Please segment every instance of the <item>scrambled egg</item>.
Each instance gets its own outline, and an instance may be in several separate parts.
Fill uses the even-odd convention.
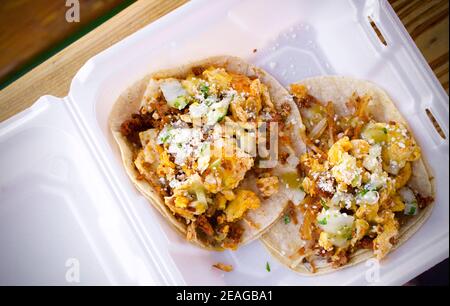
[[[254,121],[261,110],[263,105],[268,106],[273,109],[274,107],[270,99],[270,96],[266,85],[262,84],[259,79],[251,80],[245,80],[240,79],[240,82],[246,85],[243,85],[239,83],[235,85],[238,88],[245,88],[245,94],[239,96],[232,102],[230,106],[232,117],[235,121],[247,122],[248,121]]]
[[[229,202],[225,210],[226,218],[227,222],[232,222],[241,218],[245,212],[249,209],[257,209],[260,205],[260,200],[257,195],[253,192],[248,190],[239,189],[236,193],[235,199]]]
[[[343,153],[341,158],[337,164],[333,167],[331,171],[333,176],[337,182],[342,183],[354,187],[360,186],[362,177],[361,178],[362,168],[358,167],[356,158],[351,155],[347,153]]]
[[[327,251],[329,251],[333,250],[334,247],[330,236],[327,232],[324,231],[320,233],[319,242],[318,240],[319,245]]]
[[[269,197],[277,192],[279,188],[279,181],[278,177],[274,176],[265,176],[257,179],[256,182],[258,188],[261,192],[261,194],[265,197]]]
[[[362,129],[360,138],[351,139],[344,135],[329,147],[326,160],[317,157],[314,152],[307,152],[301,156],[300,162],[306,173],[302,186],[308,196],[314,199],[320,198],[320,202],[323,209],[317,216],[315,225],[321,230],[316,243],[326,251],[334,251],[337,259],[337,252],[343,252],[351,246],[356,246],[359,241],[368,236],[373,237],[374,254],[380,259],[385,256],[392,248],[393,239],[398,236],[399,224],[394,214],[403,212],[410,215],[416,214],[418,209],[413,193],[409,190],[402,192],[408,196],[396,193],[406,186],[412,175],[412,169],[411,162],[420,158],[420,150],[407,130],[399,124],[390,124],[380,123],[369,121]],[[329,192],[323,186],[323,176],[331,175],[330,184],[335,184],[336,192],[332,192],[330,197],[324,196],[323,192]],[[351,216],[340,213],[341,208],[351,213]],[[302,95],[302,88],[296,88]]]
[[[208,68],[202,73],[205,78],[213,88],[222,91],[229,89],[232,80],[232,76],[225,71],[225,69],[221,68]]]
[[[391,239],[396,237],[398,234],[398,230],[399,226],[398,222],[395,218],[394,213],[389,211],[384,211],[382,214],[382,222],[383,230],[374,240],[374,252],[377,258],[380,259],[384,257],[391,249],[393,245]]]
[[[332,145],[328,152],[328,160],[332,166],[336,165],[342,162],[344,157],[344,154],[352,149],[353,147],[352,143],[347,136],[345,136]]]
[[[160,159],[159,157],[160,162],[157,169],[157,174],[162,177],[167,177],[170,179],[174,177],[175,170],[175,165],[170,159],[170,158],[169,154],[165,151],[161,150],[160,155]]]
[[[234,154],[228,154],[222,151],[222,157],[213,156],[212,159],[215,160],[213,169],[205,176],[204,185],[209,192],[216,193],[220,191],[232,190],[237,187],[244,177],[248,170],[252,168],[254,161],[252,157],[241,150],[238,146],[234,146]]]
[[[338,266],[347,263],[347,255],[359,249],[372,246],[374,253],[378,259],[383,258],[392,248],[398,235],[400,226],[398,219],[401,215],[412,216],[417,214],[419,209],[418,199],[414,191],[408,187],[413,171],[412,163],[421,157],[420,149],[406,127],[399,123],[393,122],[386,123],[374,121],[371,117],[369,106],[373,99],[368,95],[358,96],[355,92],[346,103],[347,109],[351,114],[341,116],[336,113],[332,102],[324,103],[309,94],[306,86],[294,84],[290,89],[299,107],[306,130],[304,137],[309,150],[300,156],[300,168],[305,176],[301,183],[306,195],[301,206],[304,219],[300,229],[302,239],[311,240],[314,251],[319,246],[327,257]]]

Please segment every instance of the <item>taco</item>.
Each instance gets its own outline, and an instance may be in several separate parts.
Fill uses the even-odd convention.
[[[308,149],[300,156],[299,172],[302,178],[304,197],[300,205],[290,205],[282,218],[262,237],[262,241],[273,256],[292,269],[304,275],[317,275],[353,265],[373,257],[381,259],[412,236],[431,214],[434,192],[433,177],[405,119],[401,115],[388,95],[380,88],[369,82],[346,77],[326,76],[308,79],[290,86],[290,90],[300,111],[304,126],[302,138]]]
[[[294,170],[299,161],[297,157],[304,149],[299,137],[300,115],[291,95],[270,75],[236,57],[221,56],[211,58],[173,69],[153,73],[137,83],[123,93],[114,105],[110,115],[110,127],[121,152],[122,161],[130,178],[137,188],[164,217],[188,240],[204,248],[217,250],[234,249],[257,238],[278,219],[289,201],[297,199],[279,181],[278,174]]]

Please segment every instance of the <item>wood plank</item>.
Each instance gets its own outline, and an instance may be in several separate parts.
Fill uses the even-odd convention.
[[[65,39],[77,32],[97,18],[103,15],[110,10],[122,3],[125,0],[79,0],[80,6],[80,22],[67,22],[65,16],[68,9],[65,5],[65,1],[45,0],[2,0],[0,4],[0,44],[0,83],[6,80],[8,76],[16,72],[37,55],[49,50]]]
[[[136,2],[120,13],[40,65],[29,72],[19,79],[0,91],[0,122],[11,116],[23,110],[32,104],[42,95],[49,94],[60,97],[63,97],[67,95],[71,80],[75,74],[88,59],[117,42],[148,24],[173,10],[186,2],[186,0],[173,0],[169,1],[153,0],[146,0]]]
[[[31,105],[37,98],[45,94],[49,94],[62,97],[67,94],[71,80],[76,72],[89,58],[146,25],[186,2],[186,0],[173,0],[169,1],[157,0],[140,0],[54,56],[22,77],[0,92],[0,122]],[[423,1],[413,0],[390,0],[391,3],[410,33],[414,33],[416,43],[428,61],[433,67],[444,87],[448,90],[448,1],[436,0]]]
[[[449,39],[448,35],[449,23],[449,0],[443,0],[414,1],[406,0],[397,0],[394,2],[390,1],[401,20],[435,73],[445,90],[449,92],[448,60],[449,56]]]

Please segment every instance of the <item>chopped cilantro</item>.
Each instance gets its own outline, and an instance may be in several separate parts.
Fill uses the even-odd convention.
[[[178,148],[182,148],[182,143],[179,143],[177,144]]]
[[[287,215],[285,215],[284,218],[284,222],[285,224],[289,224],[291,221],[289,216]]]
[[[160,139],[162,143],[166,143],[170,136],[170,135],[168,132],[167,134],[160,138]]]
[[[369,191],[377,191],[377,188],[372,187],[368,185],[366,185],[363,190],[358,193],[358,195],[362,197],[362,196],[366,195]]]
[[[271,272],[271,270],[269,262],[266,262],[266,268],[267,272]]]
[[[385,134],[389,133],[388,132],[387,128],[383,128],[384,135]]]
[[[324,219],[318,221],[318,223],[322,225],[326,225],[327,223],[327,222],[326,218],[322,218]]]
[[[407,205],[407,211],[405,210],[406,211],[405,214],[408,215],[415,215],[417,208],[417,202],[415,201],[413,202],[409,205]]]
[[[361,197],[367,194],[370,190],[368,189],[364,189],[360,192],[359,193],[359,194]]]
[[[321,201],[320,199],[322,207],[326,210],[330,209],[329,208],[326,204],[326,201],[325,200],[321,198]]]
[[[205,99],[209,94],[209,86],[205,85],[206,84],[201,84],[199,90],[200,88],[200,91],[203,95]]]
[[[218,122],[220,122],[222,120],[224,120],[222,119],[226,116],[224,115],[222,116],[220,116],[217,121]]]
[[[179,96],[170,104],[169,102],[169,105],[180,110],[181,110],[187,106],[189,102],[186,96],[181,96],[183,95]]]

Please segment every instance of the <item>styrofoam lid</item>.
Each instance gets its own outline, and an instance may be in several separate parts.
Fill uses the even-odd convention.
[[[2,172],[0,179],[0,246],[1,250],[0,269],[0,284],[128,284],[141,283],[152,284],[161,282],[158,275],[145,255],[135,236],[131,232],[127,221],[112,198],[112,193],[76,129],[66,105],[61,100],[48,96],[42,98],[30,109],[0,125],[0,168]]]

